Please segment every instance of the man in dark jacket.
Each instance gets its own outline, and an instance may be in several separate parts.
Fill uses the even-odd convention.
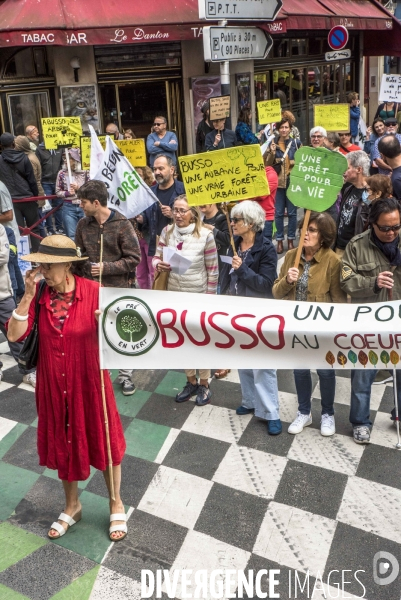
[[[196,152],[199,153],[205,152],[206,149],[205,144],[206,137],[209,133],[214,131],[214,127],[210,124],[209,120],[209,116],[210,104],[208,100],[201,108],[203,115],[202,121],[198,125],[196,135]]]
[[[77,190],[77,195],[81,202],[82,208],[86,216],[78,222],[75,237],[76,244],[81,250],[82,255],[90,257],[88,261],[81,266],[80,274],[89,279],[99,280],[100,272],[100,236],[103,236],[102,284],[106,287],[129,288],[129,272],[134,272],[141,256],[138,239],[131,223],[119,212],[109,209],[107,205],[108,195],[107,189],[104,183],[93,179]],[[122,393],[127,396],[135,393],[135,386],[132,380],[132,370],[119,370],[119,382],[122,386]]]
[[[205,146],[207,151],[215,150],[233,147],[237,145],[236,135],[234,131],[225,128],[225,123],[226,119],[225,118],[221,119],[217,119],[212,121],[215,130],[211,132],[206,135]]]
[[[42,170],[42,177],[41,182],[46,195],[55,195],[55,188],[58,172],[62,169],[63,154],[63,150],[47,150],[43,142],[38,145],[36,151],[36,155],[41,164]],[[60,209],[46,220],[47,231],[49,234],[58,233],[63,233],[62,211]],[[63,198],[56,198],[50,201],[52,208],[63,205]],[[53,216],[55,223],[55,228],[53,225]]]
[[[24,227],[26,223],[29,228],[38,220],[38,206],[36,201],[21,202],[15,203],[16,200],[38,196],[38,189],[31,163],[24,152],[15,150],[14,141],[14,136],[10,133],[3,133],[0,137],[0,144],[3,148],[0,160],[0,179],[8,189],[13,201],[13,206],[16,219],[19,226]],[[38,237],[30,236],[32,249],[35,253],[39,246],[40,241]],[[39,235],[39,229],[37,226],[32,229],[32,233]]]
[[[148,252],[149,256],[154,256],[156,251],[157,243],[157,239],[164,227],[171,223],[172,215],[172,205],[175,199],[180,195],[185,193],[185,189],[183,183],[174,179],[175,168],[171,158],[163,154],[158,154],[154,161],[153,170],[157,185],[151,188],[153,192],[157,197],[160,202],[151,205],[142,215],[138,217],[138,221],[148,240],[149,248]]]

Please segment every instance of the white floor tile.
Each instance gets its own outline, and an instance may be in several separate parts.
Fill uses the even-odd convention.
[[[264,518],[253,550],[255,554],[305,573],[308,569],[313,576],[319,571],[323,574],[336,528],[336,521],[299,509],[274,502],[271,502]]]
[[[371,441],[372,443],[391,448],[395,448],[397,441],[397,431],[393,421],[390,418],[389,413],[377,412],[375,417],[373,426],[371,434]],[[401,430],[401,424],[400,426],[400,432]]]
[[[298,405],[298,401],[297,394],[290,393],[284,392],[279,391],[279,403],[280,419],[285,422],[290,423],[295,419],[297,415]]]
[[[1,393],[13,387],[15,387],[15,385],[10,383],[4,382],[6,381],[1,381],[0,384],[0,393]]]
[[[2,369],[4,371],[17,365],[17,363],[12,356],[5,354],[0,354],[0,360],[3,364]]]
[[[401,544],[401,490],[400,490],[358,477],[350,477],[347,483],[340,508],[336,519],[357,528],[394,541]]]
[[[209,437],[230,443],[237,443],[252,417],[252,414],[241,416],[236,415],[235,411],[230,409],[219,407],[210,404],[197,410],[192,411],[182,428],[182,430]]]
[[[15,426],[17,423],[16,421],[10,420],[6,418],[0,417],[0,440],[4,438]],[[1,389],[0,387],[0,391],[2,391]]]
[[[232,445],[226,454],[214,476],[213,481],[250,494],[256,495],[262,498],[272,499],[275,494],[287,462],[286,458],[252,449],[244,446]]]
[[[10,350],[9,345],[7,341],[5,341],[0,343],[0,354],[4,354],[9,352]]]
[[[159,517],[189,528],[193,528],[198,518],[213,484],[212,482],[165,466],[160,466],[158,470],[141,500],[138,509]]]
[[[364,450],[364,446],[355,444],[352,438],[339,434],[329,437],[325,437],[321,435],[319,430],[309,428],[305,428],[300,434],[296,435],[288,454],[288,458],[316,466],[332,470],[349,475],[354,475],[357,469]]]
[[[104,567],[101,567],[98,574],[90,596],[88,600],[141,600],[141,588],[140,583],[136,581]]]
[[[180,432],[180,430],[173,428],[171,428],[159,452],[154,461],[156,464],[161,464],[174,443],[176,439]]]
[[[30,392],[35,392],[35,388],[29,384],[23,383],[22,383],[18,385],[18,389],[23,390]]]
[[[192,585],[187,587],[187,593],[194,597],[196,587],[194,579],[195,573],[201,569],[207,571],[209,578],[212,571],[217,570],[244,570],[250,558],[250,553],[198,532],[193,531],[189,531],[170,571],[171,580],[176,570],[179,570],[181,575],[183,569],[192,570],[191,579]],[[221,577],[216,577],[216,582],[222,581],[225,590],[226,575],[221,573]],[[176,598],[183,598],[181,585],[178,585],[176,593]],[[222,599],[220,600],[225,600],[226,595],[216,596]],[[210,599],[212,596],[208,594],[202,598]],[[235,585],[231,590],[235,592]]]

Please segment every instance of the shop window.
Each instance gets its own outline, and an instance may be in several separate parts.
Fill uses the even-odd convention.
[[[255,94],[255,98],[256,102],[265,100],[269,99],[268,92],[268,73],[264,73],[260,74],[254,74]]]
[[[307,54],[307,39],[292,39],[291,42],[291,55],[294,56],[302,56]]]
[[[309,38],[309,43],[308,41],[309,49],[308,47],[309,53],[308,51],[309,55],[320,55],[322,52],[322,39],[320,38]]]
[[[289,88],[290,72],[282,70],[276,70],[272,72],[273,74],[273,88],[275,96],[279,98],[282,109],[287,108],[289,103]]]
[[[50,108],[48,91],[33,93],[9,94],[7,97],[10,125],[11,123],[11,132],[15,135],[25,135],[25,129],[27,125],[36,124],[41,134],[41,119],[50,117]]]
[[[178,68],[181,64],[181,48],[180,43],[158,44],[153,44],[127,45],[120,47],[115,47],[105,46],[95,47],[95,58],[97,72],[120,71],[147,69],[152,70],[159,67]]]
[[[289,56],[289,40],[287,39],[283,39],[279,40],[275,40],[274,42],[273,49],[273,57],[276,58],[285,57]]]
[[[3,74],[3,79],[29,78],[49,75],[48,68],[46,50],[44,47],[31,47],[29,48],[25,48],[15,53],[6,63]]]

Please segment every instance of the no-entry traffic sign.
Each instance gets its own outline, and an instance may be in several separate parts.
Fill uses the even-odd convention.
[[[348,30],[343,26],[334,26],[330,31],[328,35],[328,43],[330,47],[334,50],[339,50],[343,49],[347,45],[349,37]]]

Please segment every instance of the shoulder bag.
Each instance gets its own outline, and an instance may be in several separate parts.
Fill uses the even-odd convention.
[[[170,272],[168,271],[155,271],[154,280],[152,286],[152,290],[167,291],[168,287],[169,276]],[[166,231],[166,246],[168,246],[169,238],[169,233],[170,232]]]
[[[38,333],[38,322],[40,307],[39,301],[44,290],[46,283],[43,279],[38,286],[35,303],[35,316],[32,328],[25,340],[18,359],[18,364],[25,370],[29,371],[37,367],[39,338]]]
[[[283,165],[292,144],[292,140],[291,139],[284,153],[282,158],[275,159],[276,162],[272,165],[273,168],[277,174],[278,175],[280,175],[282,168]]]

